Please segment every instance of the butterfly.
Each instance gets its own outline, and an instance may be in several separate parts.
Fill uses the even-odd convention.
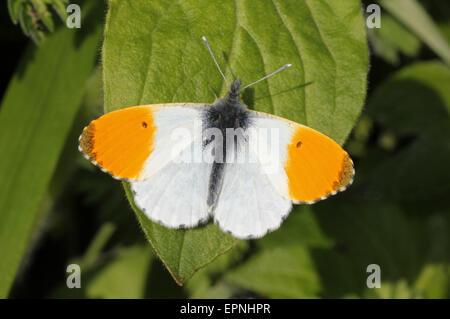
[[[311,204],[344,190],[353,180],[355,171],[352,160],[344,149],[329,137],[309,127],[266,113],[249,110],[239,97],[242,90],[290,66],[290,64],[241,89],[240,80],[234,80],[229,87],[229,93],[223,98],[217,99],[212,105],[201,103],[177,103],[144,105],[125,108],[105,114],[85,127],[79,139],[79,150],[94,164],[117,179],[128,181],[134,196],[135,205],[150,219],[169,228],[192,228],[207,221],[212,217],[222,230],[237,238],[259,238],[271,231],[278,229],[291,210],[293,204]],[[228,83],[213,54],[207,40],[202,37],[224,80]]]

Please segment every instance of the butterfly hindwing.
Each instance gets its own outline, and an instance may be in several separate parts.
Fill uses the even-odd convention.
[[[134,201],[137,207],[144,212],[146,216],[152,220],[170,228],[186,228],[193,227],[206,220],[209,216],[207,204],[208,188],[208,182],[212,164],[204,162],[200,162],[182,161],[192,154],[194,146],[198,141],[194,139],[193,143],[170,162],[150,177],[142,181],[134,181],[130,183],[134,196]]]
[[[235,237],[248,239],[262,237],[269,231],[277,229],[293,207],[290,200],[282,196],[274,187],[270,181],[267,174],[263,173],[262,169],[259,163],[228,163],[225,169],[224,179],[222,188],[218,202],[213,213],[215,221],[219,226],[223,230],[230,233]]]

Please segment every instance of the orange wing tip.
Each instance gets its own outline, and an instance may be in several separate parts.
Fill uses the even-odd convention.
[[[291,200],[295,204],[314,204],[325,199],[329,198],[329,197],[337,194],[337,193],[345,191],[353,183],[355,172],[354,165],[352,160],[348,154],[346,154],[342,162],[342,168],[339,174],[339,180],[333,184],[333,191],[332,191],[325,195],[312,201],[301,201]]]
[[[352,182],[354,174],[353,162],[349,156],[335,141],[323,134],[310,128],[303,126],[296,126],[294,130],[291,140],[287,147],[288,156],[284,166],[288,177],[289,194],[292,201],[297,204],[312,204],[317,202],[346,189],[347,186]]]
[[[338,181],[333,184],[333,191],[339,191],[343,188],[345,189],[353,180],[353,179],[355,172],[353,164],[353,162],[348,154],[345,154],[344,158],[343,159],[341,167],[341,171],[339,173],[339,177]]]
[[[79,150],[86,156],[91,160],[95,160],[96,155],[93,151],[94,145],[93,147],[94,141],[95,126],[93,122],[91,122],[88,126],[84,128],[82,133],[79,138]]]
[[[78,149],[82,154],[84,158],[88,160],[97,167],[103,172],[109,174],[113,178],[117,180],[121,180],[131,182],[132,180],[130,179],[118,177],[111,172],[105,169],[101,164],[96,161],[96,154],[97,153],[93,152],[95,125],[93,120],[89,125],[84,128],[82,133],[79,137],[79,144]]]
[[[79,139],[79,149],[87,159],[97,166],[104,172],[110,174],[114,179],[129,181],[138,180],[146,162],[153,149],[154,135],[156,128],[154,121],[153,114],[149,107],[143,106],[136,106],[122,109],[108,113],[93,121],[89,125],[85,127]]]

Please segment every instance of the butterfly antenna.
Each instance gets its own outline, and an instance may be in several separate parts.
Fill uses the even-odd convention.
[[[279,69],[275,71],[270,74],[269,74],[258,80],[246,86],[241,90],[243,90],[251,86],[268,78],[276,74],[277,73],[282,71],[292,66],[292,64],[287,64],[285,65]]]
[[[225,76],[216,60],[214,55],[209,45],[207,38],[204,35],[202,38],[211,55],[211,56],[215,63],[219,71],[227,85],[228,87],[229,85],[229,84],[225,77]]]

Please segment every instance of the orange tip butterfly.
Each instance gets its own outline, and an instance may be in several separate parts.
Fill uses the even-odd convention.
[[[129,181],[136,206],[144,212],[148,218],[169,228],[192,228],[213,218],[222,230],[238,238],[258,238],[278,228],[292,209],[292,204],[313,203],[344,190],[352,182],[354,174],[353,162],[347,153],[332,139],[309,127],[272,115],[247,109],[240,99],[240,91],[289,67],[290,63],[241,89],[240,80],[235,80],[229,85],[212,52],[207,40],[203,37],[204,42],[222,76],[230,89],[226,96],[215,101],[212,105],[201,103],[178,103],[145,105],[125,108],[105,114],[85,127],[79,139],[79,149],[90,161],[117,179]]]

